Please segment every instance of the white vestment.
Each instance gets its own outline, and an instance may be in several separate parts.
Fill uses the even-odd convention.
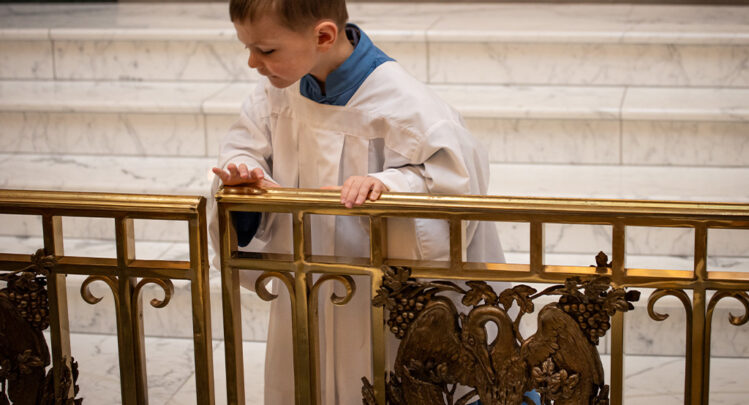
[[[279,90],[264,80],[243,105],[240,118],[222,141],[218,167],[225,168],[230,163],[262,168],[266,176],[283,187],[314,188],[340,185],[351,175],[369,175],[379,178],[391,191],[442,194],[486,194],[489,175],[488,159],[485,151],[469,133],[457,112],[441,100],[425,85],[412,77],[395,62],[384,62],[372,72],[345,106],[320,104],[301,95],[298,84]],[[322,404],[350,405],[361,403],[361,376],[372,381],[370,341],[370,282],[366,277],[357,276],[357,293],[346,306],[334,306],[329,299],[332,291],[344,296],[343,287],[329,280],[320,290],[320,379]],[[291,320],[289,298],[285,288],[274,283],[279,297],[272,302],[267,347],[265,379],[265,403],[269,405],[290,405],[294,403]],[[447,222],[425,219],[388,221],[388,257],[446,261],[449,256],[449,236]],[[312,223],[312,254],[367,257],[369,253],[368,217],[333,217],[315,216]],[[469,261],[504,262],[494,223],[464,222],[466,256]],[[263,221],[248,250],[282,253],[291,253],[291,221],[288,215],[263,213]],[[242,271],[242,285],[252,289],[259,272]],[[397,342],[389,332],[388,357],[394,358]],[[218,244],[214,225],[212,243]]]

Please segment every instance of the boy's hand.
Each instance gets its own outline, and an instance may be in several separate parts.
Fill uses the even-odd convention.
[[[238,166],[232,163],[228,165],[226,170],[215,167],[212,170],[221,180],[223,184],[227,186],[244,185],[254,185],[262,188],[275,187],[279,187],[277,184],[264,179],[264,174],[261,168],[255,168],[251,172],[245,164],[241,164]]]
[[[377,178],[368,176],[350,176],[344,183],[341,189],[341,203],[348,208],[362,205],[367,198],[373,201],[378,200],[383,191],[388,191],[387,187]]]

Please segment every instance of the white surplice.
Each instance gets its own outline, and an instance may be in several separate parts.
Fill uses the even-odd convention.
[[[301,95],[298,84],[279,90],[263,79],[243,106],[240,118],[222,141],[218,166],[225,168],[230,163],[262,168],[267,178],[284,187],[313,188],[340,185],[351,175],[369,175],[379,178],[391,191],[442,194],[486,194],[489,175],[488,159],[485,151],[467,131],[459,114],[425,85],[412,77],[395,62],[385,62],[373,71],[345,106],[320,104]],[[344,288],[333,281],[322,285],[319,297],[321,355],[320,374],[322,404],[348,405],[361,403],[361,376],[372,381],[370,341],[370,282],[366,277],[357,276],[357,293],[346,306],[335,306],[327,299],[333,291],[344,296]],[[280,296],[272,302],[267,348],[265,378],[265,403],[269,405],[290,405],[294,403],[291,315],[288,292],[275,282],[274,289]],[[421,219],[390,219],[388,223],[388,257],[446,261],[449,256],[448,227],[445,221]],[[366,217],[337,217],[315,216],[312,221],[312,254],[366,257],[369,251],[368,221]],[[494,225],[490,223],[464,222],[466,256],[469,261],[504,262],[503,256]],[[261,226],[247,250],[282,253],[291,253],[291,224],[289,215],[264,214]],[[258,271],[242,271],[241,284],[253,290]],[[394,358],[397,342],[389,333],[388,357]],[[215,247],[219,241],[214,220],[211,240]]]

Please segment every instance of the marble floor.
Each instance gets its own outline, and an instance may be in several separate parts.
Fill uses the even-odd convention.
[[[183,405],[196,403],[193,367],[192,342],[187,339],[145,338],[148,364],[149,401],[151,405]],[[110,335],[74,334],[71,340],[73,353],[79,364],[80,374],[79,381],[80,395],[87,404],[120,404],[120,395],[116,338]],[[672,405],[683,404],[683,379],[684,359],[680,357],[650,356],[627,356],[625,360],[625,404],[649,404]],[[712,358],[710,404],[731,405],[744,404],[749,396],[749,377],[746,373],[749,359]],[[261,405],[263,401],[263,370],[265,342],[244,342],[246,404]],[[222,342],[214,341],[214,367],[216,382],[216,405],[226,404],[224,380],[224,347]],[[609,356],[602,356],[604,370],[609,368]],[[105,365],[101,369],[93,365]]]

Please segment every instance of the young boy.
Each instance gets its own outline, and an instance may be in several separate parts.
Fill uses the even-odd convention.
[[[218,166],[212,170],[224,185],[248,185],[310,188],[341,187],[341,203],[349,208],[363,204],[366,199],[375,200],[385,191],[445,194],[486,194],[489,174],[487,155],[465,128],[461,117],[426,86],[407,74],[401,66],[373,45],[364,32],[348,22],[345,0],[230,0],[230,14],[240,40],[249,51],[249,66],[264,76],[253,95],[243,105],[240,118],[222,141]],[[346,306],[333,306],[327,298],[338,287],[326,282],[320,292],[320,384],[323,404],[361,404],[361,376],[371,377],[368,279],[357,277],[358,292]],[[290,305],[287,291],[282,287],[276,289],[280,296],[272,302],[266,361],[265,404],[285,405],[294,403]],[[421,219],[388,220],[388,256],[432,260],[445,260],[449,257],[448,228],[444,221]],[[352,217],[312,218],[313,254],[368,257],[368,234],[366,218]],[[287,217],[273,214],[246,214],[233,217],[240,245],[267,252],[289,253],[291,249],[291,226]],[[469,222],[465,230],[467,260],[500,262],[504,259],[494,227],[489,223]],[[243,286],[254,288],[252,272],[243,272]]]

